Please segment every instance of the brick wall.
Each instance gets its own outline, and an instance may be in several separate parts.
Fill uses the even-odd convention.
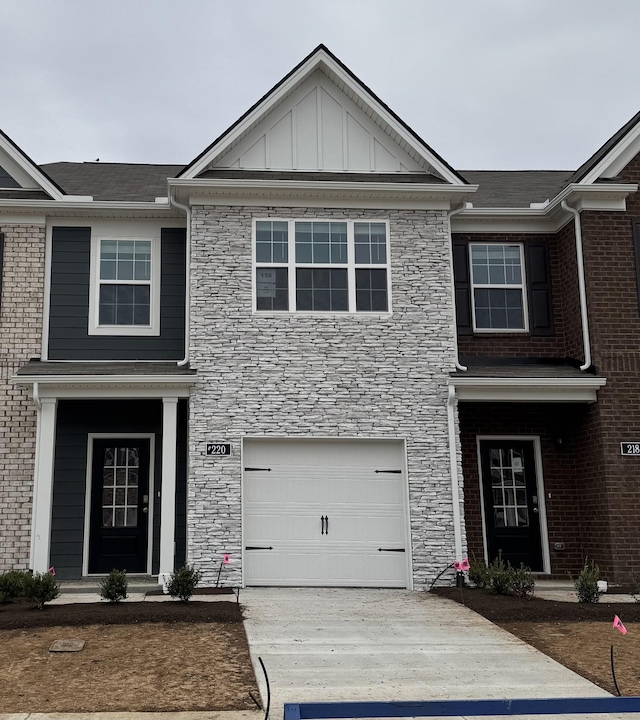
[[[585,482],[584,472],[588,465],[587,455],[594,456],[587,446],[593,442],[593,406],[568,404],[460,403],[459,409],[464,480],[467,539],[470,552],[481,558],[484,552],[480,503],[481,497],[477,450],[477,435],[537,435],[540,439],[552,576],[566,580],[567,573],[576,574],[582,565],[586,552],[593,559],[592,548],[606,540],[606,535],[594,537],[595,530],[590,521],[599,502],[598,489]],[[553,543],[564,543],[564,549],[555,551]]]
[[[548,357],[557,358],[564,357],[565,352],[562,322],[558,322],[561,318],[562,294],[559,267],[559,255],[556,235],[541,235],[506,233],[483,233],[472,235],[453,235],[454,238],[467,239],[471,242],[519,243],[525,245],[532,240],[545,241],[548,247],[552,281],[552,291],[555,332],[554,336],[537,336],[526,333],[481,333],[474,335],[462,335],[458,337],[459,354],[464,359],[488,357],[516,357],[521,358]]]
[[[10,379],[29,358],[40,355],[41,344],[45,242],[45,227],[33,226],[0,226],[0,230],[5,236],[2,293],[0,300],[0,571],[15,568],[27,568],[29,557],[32,493],[36,430],[36,408],[23,389],[11,384]]]
[[[592,477],[590,484],[594,494],[593,513],[589,519],[595,537],[600,538],[601,551],[594,547],[592,557],[597,553],[607,572],[620,582],[627,582],[630,576],[640,577],[640,458],[620,456],[620,441],[640,439],[640,311],[635,271],[637,261],[634,251],[631,218],[640,218],[640,195],[636,193],[627,198],[627,211],[623,213],[586,211],[581,213],[592,355],[593,362],[599,372],[607,377],[607,385],[598,395],[593,435],[601,450],[601,461],[599,467],[586,467],[585,477]],[[640,183],[640,157],[636,157],[620,174],[623,183]]]
[[[448,226],[445,213],[434,211],[397,211],[293,210],[288,208],[194,207],[192,213],[192,261],[191,364],[199,373],[190,404],[190,466],[188,516],[188,559],[205,571],[205,582],[214,582],[222,552],[230,552],[233,560],[225,573],[226,582],[237,585],[240,580],[241,536],[241,471],[239,448],[244,435],[359,437],[403,437],[407,438],[414,581],[419,589],[453,559],[452,505],[447,435],[447,378],[453,367],[453,318],[450,290]],[[361,315],[336,316],[268,315],[252,314],[251,285],[251,219],[252,217],[381,218],[390,220],[393,314],[390,318]],[[218,460],[204,455],[205,444],[211,437],[233,443],[234,456]]]

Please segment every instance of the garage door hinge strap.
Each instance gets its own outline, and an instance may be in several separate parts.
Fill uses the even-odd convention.
[[[402,548],[378,548],[378,551],[383,552],[381,551],[388,552],[400,552],[404,553],[406,549]]]
[[[273,547],[269,546],[270,547],[264,546],[245,546],[245,550],[273,550]]]
[[[402,470],[375,470],[375,473],[384,473],[397,474],[401,474],[402,472]]]
[[[267,468],[249,467],[245,467],[244,470],[247,471],[271,471],[271,468]]]

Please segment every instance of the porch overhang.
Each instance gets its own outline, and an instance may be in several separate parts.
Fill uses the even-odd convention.
[[[574,368],[560,368],[556,371],[550,368],[545,368],[543,373],[536,367],[523,369],[503,368],[484,368],[480,371],[474,370],[452,374],[448,383],[454,386],[458,400],[464,402],[512,402],[545,403],[593,403],[597,401],[597,391],[606,385],[606,378],[600,376],[585,374]]]
[[[114,399],[182,397],[189,397],[190,389],[196,381],[196,372],[186,367],[180,367],[175,363],[129,362],[125,363],[105,362],[61,362],[32,360],[19,370],[12,380],[14,384],[26,386],[35,398],[80,399]]]

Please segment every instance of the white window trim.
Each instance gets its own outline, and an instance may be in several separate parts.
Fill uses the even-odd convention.
[[[161,251],[160,238],[146,237],[124,237],[116,235],[92,237],[91,244],[90,277],[89,310],[88,335],[117,336],[160,336],[160,257]],[[103,240],[151,241],[150,321],[150,325],[99,325],[100,263],[100,248]],[[133,284],[145,284],[137,282]]]
[[[316,217],[282,218],[277,217],[260,217],[252,219],[252,314],[278,316],[295,314],[303,316],[336,317],[342,316],[385,317],[392,315],[392,292],[390,258],[390,221],[378,218],[359,218],[355,219]],[[347,268],[348,297],[349,309],[345,311],[300,311],[296,309],[296,268],[326,268],[332,269]],[[343,222],[347,224],[347,263],[295,263],[295,222]],[[288,268],[289,310],[257,310],[256,271],[258,267]],[[385,269],[387,274],[387,311],[356,311],[355,273],[356,269]],[[286,222],[288,226],[288,263],[256,262],[256,230],[258,222]],[[355,264],[355,240],[354,227],[356,223],[373,223],[384,224],[386,228],[386,264]]]
[[[524,246],[522,243],[514,242],[473,242],[469,244],[468,252],[469,262],[469,274],[472,316],[473,332],[480,334],[529,333],[529,321],[527,297],[527,289]],[[522,293],[522,300],[524,328],[478,328],[476,324],[475,288],[498,289],[520,289]],[[518,246],[520,253],[520,258],[522,278],[520,284],[494,284],[490,283],[482,284],[475,284],[473,280],[472,249],[473,246],[488,246],[486,245],[504,246]]]

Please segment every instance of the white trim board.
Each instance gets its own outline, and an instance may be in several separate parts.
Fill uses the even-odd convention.
[[[597,401],[597,390],[606,385],[606,378],[585,375],[578,378],[523,378],[483,377],[450,377],[449,382],[456,387],[456,394],[459,401],[494,402],[539,402],[552,403],[565,402],[592,403]]]
[[[182,178],[194,178],[212,164],[241,140],[275,108],[283,102],[316,71],[321,71],[333,85],[350,99],[362,110],[373,119],[378,126],[419,163],[430,166],[448,182],[454,185],[463,185],[461,179],[454,173],[421,142],[413,135],[360,83],[344,70],[324,48],[320,47],[278,86],[269,92],[256,107],[226,133],[200,157],[193,162]]]

